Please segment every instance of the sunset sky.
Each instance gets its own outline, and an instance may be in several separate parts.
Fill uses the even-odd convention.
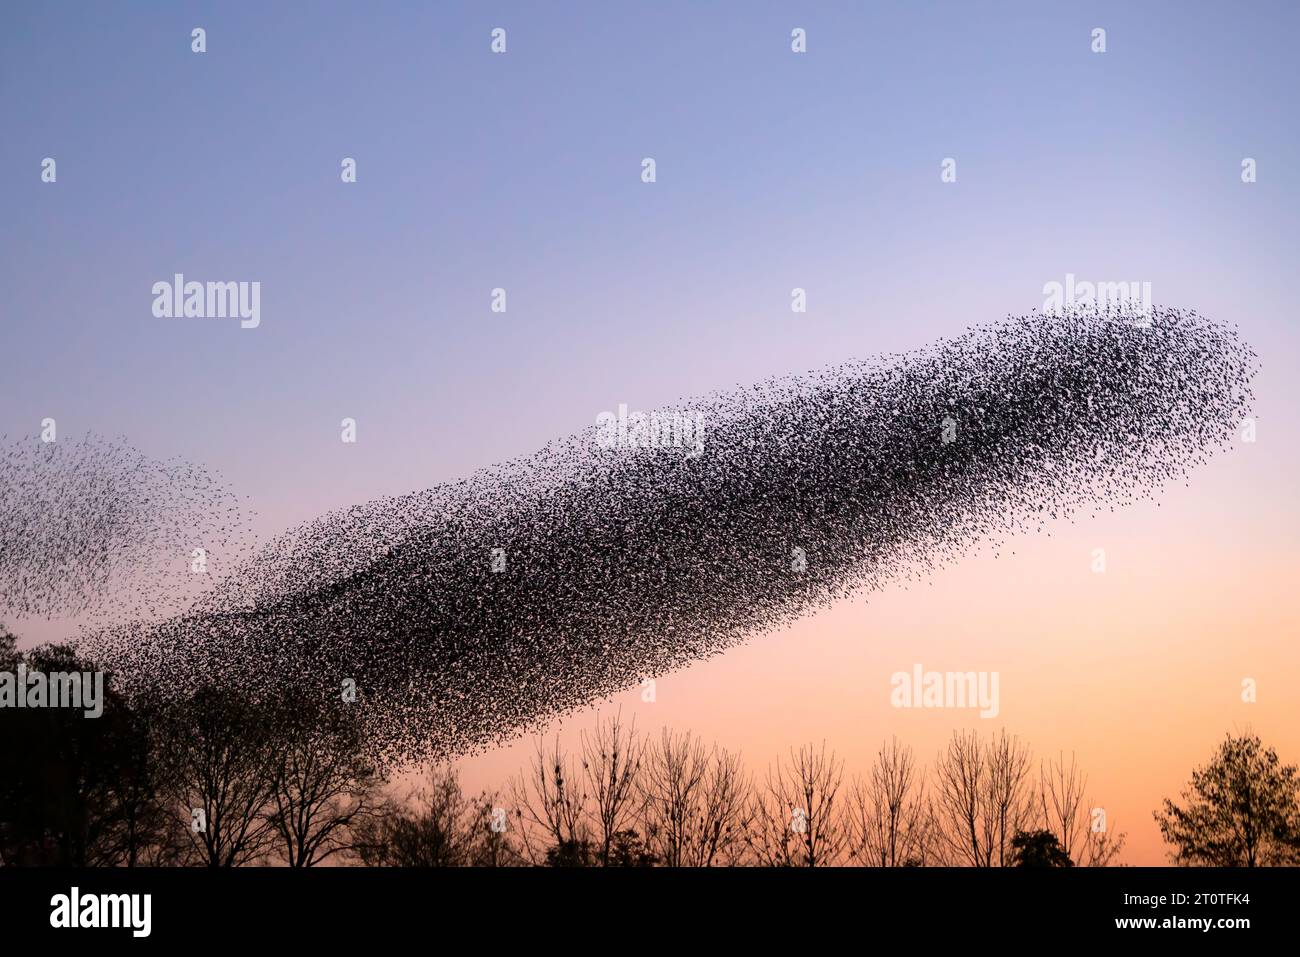
[[[0,434],[26,437],[54,416],[63,435],[121,436],[150,455],[204,463],[253,504],[264,537],[343,506],[445,483],[592,425],[603,410],[646,409],[779,375],[921,346],[975,324],[1041,307],[1045,282],[1080,280],[1151,282],[1154,300],[1235,325],[1259,355],[1256,443],[1241,442],[1151,502],[1064,523],[969,556],[920,582],[853,600],[659,681],[652,704],[635,688],[605,704],[653,733],[666,724],[740,751],[757,774],[791,746],[824,739],[860,771],[883,740],[895,734],[929,764],[955,727],[1007,728],[1045,757],[1073,751],[1112,827],[1129,832],[1125,864],[1167,861],[1151,813],[1230,732],[1253,729],[1289,763],[1300,763],[1300,515],[1294,495],[1300,456],[1300,331],[1295,284],[1300,199],[1295,5],[1284,3],[883,3],[619,4],[588,3],[561,18],[539,3],[312,5],[305,13],[263,4],[31,5],[6,12],[0,47],[0,278],[2,282]],[[935,670],[1000,672],[1000,714],[892,708],[889,677],[918,663]],[[260,281],[262,321],[155,319],[150,287],[178,272],[199,280]],[[498,785],[528,761],[530,741],[462,762],[470,788]],[[78,623],[7,620],[26,642],[69,637]],[[573,741],[595,711],[552,727]],[[358,420],[358,443],[338,441],[343,417]],[[807,289],[808,313],[791,313],[791,288]],[[508,53],[489,51],[492,28],[507,29]],[[357,159],[357,183],[340,182],[342,158]],[[492,288],[508,290],[508,312],[490,311]],[[191,53],[192,28],[207,29],[207,53]],[[790,52],[793,28],[807,30],[808,53]],[[57,183],[40,181],[43,158],[57,160]],[[1242,159],[1257,160],[1258,182],[1242,183]],[[657,182],[641,182],[642,158],[656,159]],[[954,157],[958,181],[941,183],[940,163]],[[1107,52],[1090,51],[1095,27],[1106,29]],[[1257,680],[1257,702],[1241,701],[1244,678]],[[1106,573],[1091,570],[1095,548],[1106,549]]]

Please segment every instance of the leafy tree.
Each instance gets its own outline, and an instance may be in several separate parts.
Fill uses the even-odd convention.
[[[549,849],[546,856],[546,865],[552,867],[650,867],[658,863],[657,858],[646,847],[644,842],[635,830],[627,829],[610,834],[609,848],[606,852],[603,841],[599,846],[593,841],[582,839],[567,840]]]
[[[106,675],[101,715],[87,718],[83,709],[66,707],[0,708],[0,862],[10,865],[57,866],[135,865],[155,860],[149,852],[165,830],[165,818],[154,797],[160,776],[145,717],[113,692],[111,677]],[[21,663],[31,672],[95,673],[96,667],[78,656],[72,645],[45,645],[19,653],[15,637],[0,625],[0,671],[15,673]]]
[[[546,853],[546,866],[551,867],[587,867],[594,866],[597,857],[591,841],[583,839],[568,839],[548,849]]]
[[[1300,806],[1296,800],[1300,785],[1295,765],[1282,765],[1273,749],[1264,747],[1259,736],[1248,733],[1235,738],[1230,733],[1208,765],[1193,771],[1190,787],[1182,793],[1186,805],[1180,806],[1168,799],[1154,815],[1166,842],[1174,845],[1173,858],[1180,865],[1234,866],[1264,866],[1300,863]]]
[[[616,867],[649,867],[658,864],[658,859],[647,847],[636,831],[628,829],[616,832],[613,836],[610,852],[605,866]]]
[[[1062,848],[1055,834],[1047,830],[1019,831],[1011,840],[1013,866],[1022,867],[1072,867],[1073,862],[1068,854]]]

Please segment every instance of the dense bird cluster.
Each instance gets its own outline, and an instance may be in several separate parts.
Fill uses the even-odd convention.
[[[705,422],[703,450],[610,446],[592,429],[452,484],[332,513],[274,541],[240,572],[177,618],[147,627],[105,631],[91,645],[120,671],[125,687],[161,684],[179,696],[211,681],[260,697],[302,692],[339,697],[354,682],[375,756],[392,761],[453,755],[492,745],[552,717],[711,655],[846,596],[919,575],[970,550],[1069,517],[1085,505],[1107,508],[1150,495],[1230,442],[1252,399],[1255,356],[1234,332],[1188,311],[1158,309],[1150,316],[1114,310],[1011,317],[915,352],[774,380],[665,410]]]
[[[91,434],[78,439],[45,440],[35,435],[12,441],[0,436],[0,612],[17,617],[72,617],[86,614],[102,620],[146,619],[184,609],[218,578],[223,567],[234,567],[251,541],[248,531],[249,512],[216,476],[186,461],[156,461],[121,440],[111,440]]]

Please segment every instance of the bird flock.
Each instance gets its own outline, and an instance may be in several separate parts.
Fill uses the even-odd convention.
[[[1115,306],[1056,315],[1011,316],[920,349],[722,392],[659,412],[707,423],[702,450],[610,444],[596,428],[550,443],[534,455],[481,470],[461,481],[336,511],[276,538],[178,616],[102,629],[88,637],[86,648],[112,668],[121,689],[162,688],[180,697],[212,683],[261,699],[305,693],[337,700],[353,688],[372,756],[385,763],[449,757],[490,747],[612,694],[711,656],[844,598],[927,576],[938,566],[1078,514],[1148,498],[1231,443],[1251,403],[1256,357],[1234,330],[1186,310],[1157,307],[1146,314]],[[48,545],[54,558],[67,552],[48,528],[27,554],[30,572]],[[60,597],[67,586],[46,581],[31,597]]]
[[[155,461],[120,438],[110,439],[91,433],[71,440],[50,436],[0,437],[0,611],[10,616],[47,618],[89,616],[101,621],[150,619],[182,610],[221,577],[224,568],[237,566],[256,545],[251,533],[252,511],[212,472],[184,460]]]

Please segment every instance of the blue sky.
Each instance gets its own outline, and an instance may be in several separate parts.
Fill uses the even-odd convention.
[[[1259,387],[1280,402],[1296,364],[1292,281],[1297,221],[1294,8],[1286,4],[907,4],[369,4],[60,4],[5,8],[0,43],[0,191],[5,367],[0,432],[29,435],[49,415],[69,434],[123,435],[158,457],[181,455],[213,466],[262,503],[268,531],[355,500],[422,487],[533,449],[625,401],[635,408],[922,343],[991,317],[1041,306],[1043,283],[1077,277],[1152,282],[1154,299],[1239,323],[1274,362]],[[190,279],[260,281],[263,324],[154,319],[150,287],[180,271]],[[344,415],[358,419],[362,441],[343,458],[336,433]],[[1239,182],[1243,156],[1258,159],[1259,183]],[[790,313],[791,288],[807,289],[809,312]],[[490,30],[507,29],[508,53],[490,53]],[[340,182],[342,157],[358,160],[358,183]],[[807,29],[808,54],[790,52],[792,28]],[[942,158],[957,159],[958,182],[940,183]],[[190,52],[192,27],[207,29],[207,53]],[[494,287],[508,290],[508,313],[488,309]],[[56,158],[58,183],[40,182],[40,161]],[[1107,53],[1090,52],[1090,31],[1107,29]],[[657,160],[657,183],[640,182],[641,159]]]

